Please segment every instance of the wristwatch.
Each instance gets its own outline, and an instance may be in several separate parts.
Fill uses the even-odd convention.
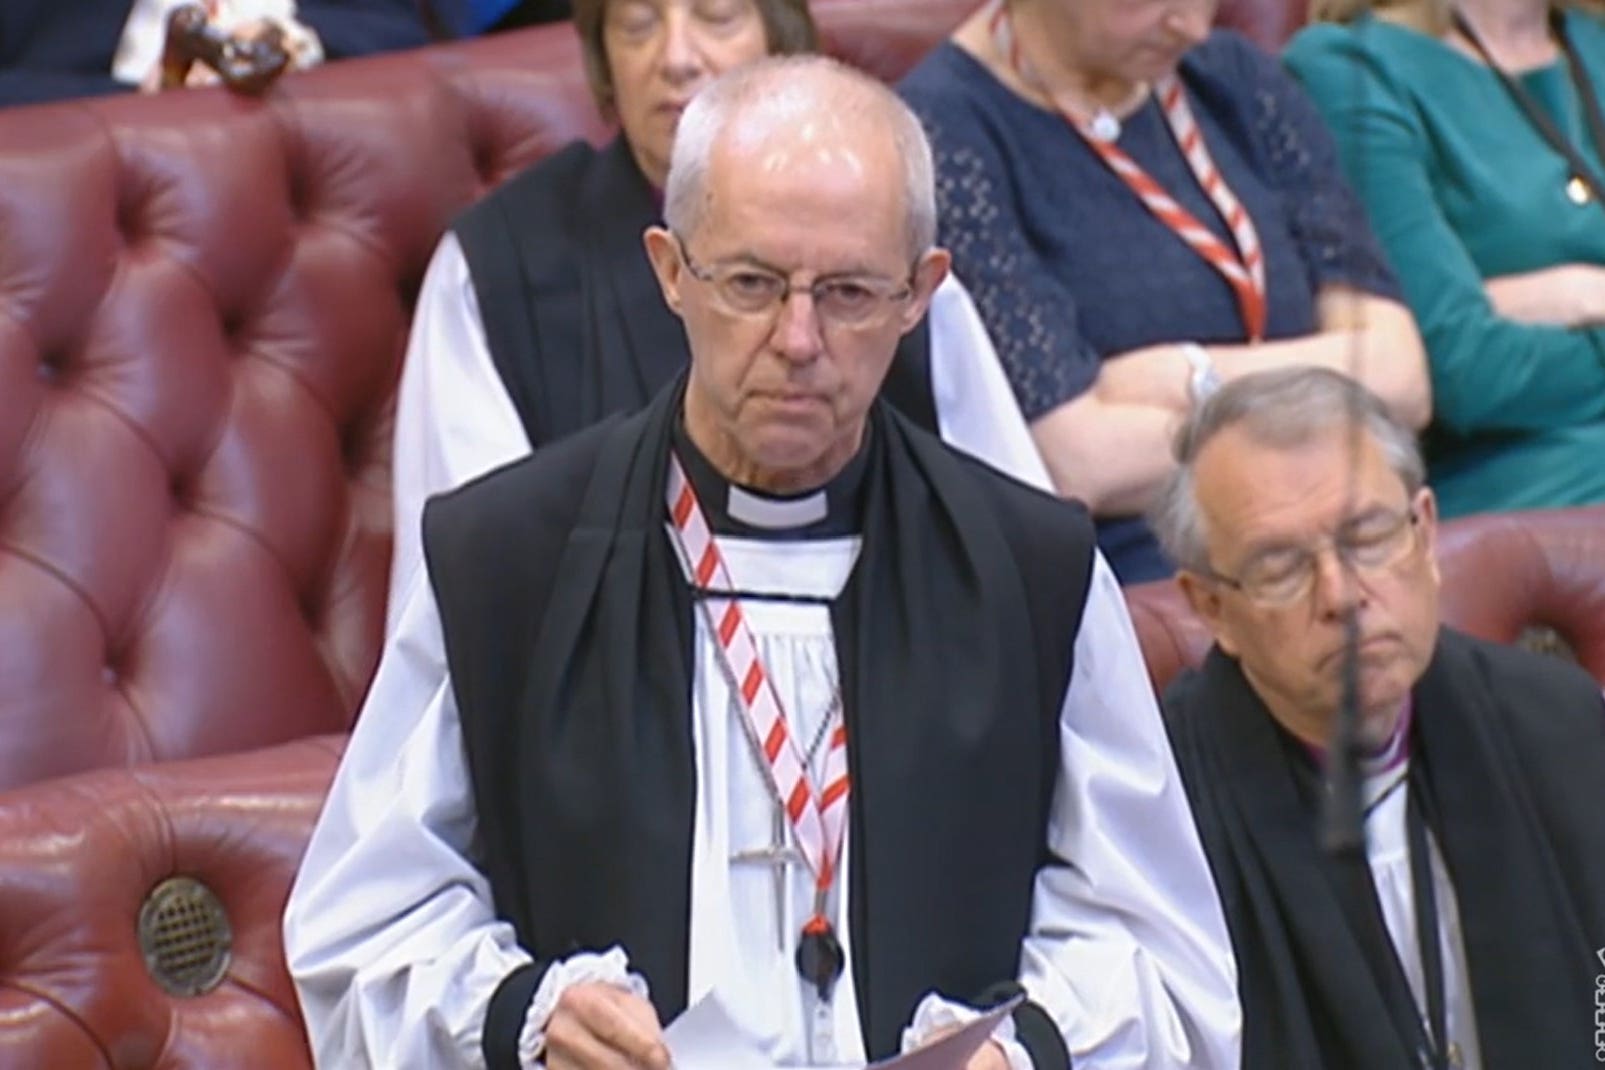
[[[1187,361],[1191,370],[1188,387],[1189,400],[1195,407],[1216,392],[1222,384],[1221,378],[1206,349],[1197,343],[1189,341],[1178,344],[1179,348]]]

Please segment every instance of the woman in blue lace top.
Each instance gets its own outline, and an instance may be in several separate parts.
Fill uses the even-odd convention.
[[[952,250],[956,272],[973,294],[1059,492],[1085,500],[1099,521],[1100,543],[1122,581],[1139,581],[1170,572],[1140,514],[1170,466],[1172,428],[1197,397],[1225,378],[1289,364],[1320,364],[1358,376],[1416,428],[1429,418],[1430,398],[1421,343],[1361,209],[1340,173],[1332,141],[1311,104],[1275,60],[1230,31],[1210,31],[1214,0],[996,0],[976,13],[906,79],[901,89],[929,128],[936,154],[942,241]]]

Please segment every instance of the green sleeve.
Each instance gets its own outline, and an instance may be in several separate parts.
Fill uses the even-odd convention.
[[[1488,299],[1480,272],[1437,204],[1428,161],[1432,152],[1410,95],[1365,40],[1366,26],[1317,25],[1300,33],[1288,48],[1284,60],[1310,93],[1337,138],[1344,167],[1362,199],[1419,324],[1430,359],[1435,421],[1453,432],[1518,431],[1591,422],[1605,415],[1605,328],[1571,329],[1521,324],[1498,316]]]

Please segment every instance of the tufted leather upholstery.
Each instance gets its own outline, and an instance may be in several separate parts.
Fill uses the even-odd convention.
[[[0,1054],[0,1067],[21,1070],[165,1067],[201,1070],[301,1068],[310,1064],[294,994],[284,964],[279,925],[290,882],[343,746],[343,735],[303,740],[257,752],[126,770],[102,770],[0,795]],[[175,873],[200,879],[219,896],[232,925],[232,962],[221,985],[207,994],[181,999],[165,995],[145,968],[133,925],[148,890]]]
[[[1445,580],[1441,609],[1443,619],[1470,633],[1499,643],[1526,640],[1534,628],[1550,631],[1565,643],[1566,653],[1605,684],[1605,506],[1471,517],[1445,525],[1440,536],[1439,557]]]
[[[1442,578],[1440,617],[1444,622],[1470,634],[1496,642],[1528,641],[1537,629],[1536,646],[1547,647],[1550,632],[1564,645],[1556,654],[1576,660],[1605,686],[1605,505],[1580,508],[1472,516],[1445,522],[1439,528],[1438,556]],[[1206,628],[1188,607],[1174,582],[1167,580],[1132,586],[1125,593],[1151,679],[1160,692],[1183,668],[1198,666],[1212,641]]]
[[[388,401],[407,327],[407,297],[452,197],[426,132],[444,119],[428,93],[380,110],[357,99],[356,84],[334,76],[256,109],[214,92],[18,110],[0,114],[0,536],[0,787],[91,767],[226,751],[346,726],[377,659],[387,547]]]
[[[413,297],[432,248],[450,217],[489,183],[579,134],[602,132],[585,98],[570,33],[564,28],[370,62],[339,63],[290,80],[264,105],[209,91],[106,100],[0,112],[0,788],[92,767],[230,751],[348,726],[378,658],[389,542],[388,460],[392,396]]]

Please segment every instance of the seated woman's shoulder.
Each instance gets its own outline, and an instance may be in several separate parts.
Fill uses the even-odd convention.
[[[1238,31],[1223,27],[1216,27],[1205,40],[1188,53],[1184,63],[1195,71],[1223,81],[1255,85],[1269,78],[1281,77],[1279,59]]]
[[[1388,24],[1378,20],[1366,18],[1359,23],[1315,22],[1301,29],[1290,39],[1283,53],[1283,59],[1292,66],[1304,61],[1317,61],[1329,58],[1350,58],[1363,54],[1372,55],[1376,53],[1377,27],[1387,28]]]
[[[973,128],[980,117],[1010,108],[1012,93],[1001,85],[980,61],[952,42],[943,42],[897,84],[898,93],[920,118],[930,133],[939,139],[958,135]]]
[[[1601,55],[1601,49],[1605,49],[1605,3],[1572,3],[1567,8],[1567,31],[1577,39],[1574,43],[1583,54]]]
[[[907,99],[942,99],[962,96],[971,82],[982,73],[980,62],[950,41],[943,41],[915,65],[898,83],[898,91]]]

